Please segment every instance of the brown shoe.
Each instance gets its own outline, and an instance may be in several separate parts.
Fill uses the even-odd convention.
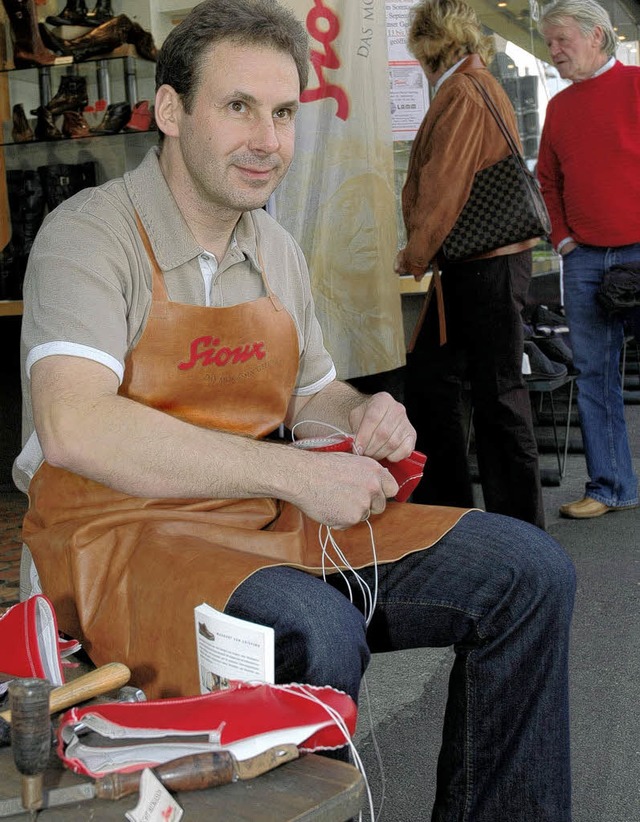
[[[609,506],[590,497],[586,497],[580,500],[562,505],[559,510],[560,515],[568,518],[583,519],[599,517],[609,512],[623,509]]]

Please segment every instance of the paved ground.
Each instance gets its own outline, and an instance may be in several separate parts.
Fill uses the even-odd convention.
[[[584,456],[570,453],[565,478],[560,486],[544,488],[547,529],[572,556],[578,573],[578,591],[574,615],[570,669],[571,680],[574,807],[573,822],[640,822],[640,714],[639,691],[640,652],[640,510],[608,514],[596,520],[576,521],[558,518],[558,504],[581,497],[585,479]],[[367,675],[369,699],[363,694],[357,738],[378,808],[383,791],[386,799],[379,822],[409,822],[429,818],[434,792],[434,774],[452,652],[444,649],[376,655]],[[627,405],[627,415],[636,467],[640,473],[640,405]],[[375,745],[379,747],[384,773],[380,771]]]

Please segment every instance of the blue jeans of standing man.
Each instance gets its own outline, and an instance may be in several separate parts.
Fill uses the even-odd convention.
[[[624,337],[623,321],[616,315],[607,315],[598,303],[596,295],[606,270],[613,265],[640,260],[640,243],[616,248],[578,246],[563,258],[564,302],[574,363],[580,373],[577,377],[578,393],[577,399],[589,481],[584,494],[610,507],[628,507],[638,504],[638,484],[633,467],[625,419],[620,366],[620,358]]]
[[[371,652],[452,645],[455,651],[438,766],[437,793],[432,818],[436,822],[569,822],[571,817],[567,667],[569,632],[575,585],[573,565],[560,546],[542,530],[516,519],[474,511],[469,513],[432,548],[379,567],[378,603],[368,629],[359,607],[357,584],[352,584],[354,604],[345,595],[345,583],[338,573],[328,577],[329,584],[295,568],[273,567],[261,570],[242,583],[228,602],[227,613],[274,627],[276,639],[276,681],[328,685],[344,690],[356,700]],[[374,568],[359,571],[373,588]]]

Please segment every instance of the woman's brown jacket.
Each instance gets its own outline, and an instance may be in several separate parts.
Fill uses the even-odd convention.
[[[508,155],[509,147],[492,114],[468,75],[473,74],[490,95],[516,141],[520,145],[514,110],[506,94],[478,55],[469,56],[459,68],[443,82],[434,97],[414,141],[409,162],[408,175],[402,194],[403,215],[407,234],[407,244],[404,254],[405,270],[414,276],[424,274],[453,227],[469,196],[475,174],[480,170],[494,164]],[[494,250],[482,257],[491,257],[525,250],[537,244],[538,240],[534,239]]]

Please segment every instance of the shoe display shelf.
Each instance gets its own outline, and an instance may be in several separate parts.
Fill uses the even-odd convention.
[[[32,113],[68,89],[72,92],[79,77],[90,105],[99,100],[104,101],[105,109],[93,115],[85,111],[83,115],[91,127],[99,126],[108,109],[115,108],[121,103],[131,110],[141,100],[153,100],[155,91],[155,63],[136,56],[135,46],[124,44],[108,56],[75,63],[61,62],[54,65],[0,69],[0,145],[10,196],[10,214],[14,240],[20,240],[23,233],[19,221],[26,220],[30,232],[34,234],[44,214],[40,214],[35,226],[33,215],[21,213],[30,207],[30,191],[27,184],[23,192],[15,191],[16,179],[33,180],[45,168],[58,169],[68,166],[75,174],[92,165],[95,172],[84,185],[100,184],[137,166],[151,146],[157,143],[157,131],[118,131],[113,133],[51,139],[29,139],[17,142],[13,138],[13,107],[20,103],[27,118],[26,123],[35,134],[36,118]],[[14,288],[0,290],[0,317],[22,314],[22,305]],[[20,205],[20,215],[15,213],[16,196]],[[55,124],[61,124],[62,116],[55,116]],[[69,190],[67,197],[76,191]]]

